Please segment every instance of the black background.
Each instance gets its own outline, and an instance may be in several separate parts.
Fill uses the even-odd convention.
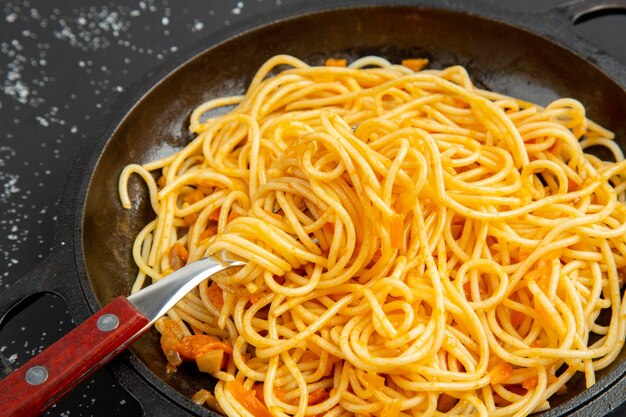
[[[12,1],[0,1],[0,292],[46,257],[53,243],[56,207],[73,158],[83,143],[101,139],[89,134],[102,113],[117,97],[149,70],[164,60],[175,59],[177,54],[191,44],[227,28],[232,30],[240,21],[306,0],[199,0],[187,1],[150,0],[117,2],[66,0],[62,2],[46,0]],[[74,326],[62,298],[45,294],[33,301],[0,329],[0,372],[8,373]],[[119,387],[105,368],[89,379],[47,413],[52,416],[81,416],[142,415],[137,401]],[[626,14],[615,13],[600,15],[571,27],[574,32],[612,55],[626,66]],[[513,1],[480,0],[485,3],[521,12],[535,12],[558,4],[563,1]],[[613,415],[626,415],[626,406]]]

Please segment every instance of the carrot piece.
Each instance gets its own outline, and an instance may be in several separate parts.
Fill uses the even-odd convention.
[[[401,64],[406,67],[416,72],[422,70],[427,64],[428,66],[429,61],[428,59],[420,58],[418,59],[406,59],[402,60]]]
[[[467,281],[463,286],[467,301],[468,300],[473,300],[472,295],[471,286],[471,282]],[[483,296],[487,294],[485,290],[482,281],[480,282],[479,283],[479,294]]]
[[[560,154],[563,146],[562,147],[563,144],[561,140],[557,140],[548,150],[550,152],[557,155]]]
[[[253,385],[253,389],[254,389],[257,399],[263,403],[265,402],[264,399],[264,393],[263,391],[264,387],[262,383],[257,383]]]
[[[192,213],[188,215],[184,217],[183,216],[183,221],[189,226],[190,226],[196,222],[199,216],[199,214],[197,213]]]
[[[170,248],[168,256],[170,265],[171,268],[175,270],[179,269],[186,264],[189,255],[187,250],[184,246],[177,242]]]
[[[228,223],[241,216],[234,212],[230,212],[227,219],[227,223]]]
[[[323,230],[329,234],[333,234],[335,229],[334,224],[330,222],[326,222],[322,227]]]
[[[164,319],[156,323],[157,329],[161,332],[160,343],[161,347],[168,361],[168,372],[175,372],[177,366],[183,362],[177,349],[178,346],[183,336],[181,329],[175,321],[170,319]]]
[[[404,237],[404,220],[401,215],[396,215],[392,218],[391,225],[391,245],[393,249],[398,249],[402,248]]]
[[[468,108],[469,106],[467,102],[459,98],[455,97],[453,99],[454,105],[455,107],[460,108]]]
[[[345,59],[340,59],[328,58],[325,62],[325,66],[334,67],[346,67],[347,65],[347,60]]]
[[[203,180],[199,182],[198,181],[196,188],[198,190],[204,194],[205,195],[213,194],[212,193],[215,187],[219,186],[219,184],[209,180]]]
[[[261,383],[257,383],[253,385],[253,389],[255,392],[256,397],[261,403],[265,404],[264,395],[264,385]],[[274,393],[278,399],[284,402],[288,402],[285,398],[287,393],[285,389],[281,387],[274,387]]]
[[[157,185],[162,188],[164,188],[166,185],[166,178],[165,176],[161,176],[157,181]]]
[[[518,311],[513,311],[511,314],[511,324],[512,324],[514,328],[519,328],[519,327],[523,322],[526,317],[527,316],[523,313]]]
[[[188,336],[185,336],[180,342],[176,349],[184,359],[192,360],[199,356],[200,356],[211,350],[222,350],[228,354],[232,354],[232,348],[229,344],[220,341],[209,335],[192,335]]]
[[[212,236],[213,236],[216,234],[216,230],[212,227],[210,227],[206,229],[199,235],[199,240],[201,241],[207,239]]]
[[[274,389],[274,393],[278,399],[279,399],[284,402],[287,402],[286,398],[287,392],[284,388],[280,387],[275,387]]]
[[[215,282],[211,282],[211,283],[207,289],[207,294],[210,301],[216,308],[220,309],[224,306],[223,296],[223,292],[221,288]]]
[[[509,363],[503,362],[493,368],[489,373],[491,380],[491,385],[496,385],[501,383],[511,376],[513,373],[513,368]]]
[[[311,74],[310,77],[313,82],[317,83],[321,83],[330,82],[334,80],[334,74],[323,73],[321,74]]]
[[[538,382],[538,378],[535,376],[533,377],[531,377],[522,382],[522,387],[528,391],[536,387]]]
[[[187,250],[183,245],[179,243],[175,243],[172,247],[181,258],[186,262],[188,259],[189,255]]]
[[[184,201],[190,204],[193,204],[203,199],[206,196],[200,191],[198,190],[194,190],[187,193],[183,196],[183,201]]]
[[[247,389],[237,380],[234,380],[226,382],[226,388],[241,405],[253,415],[256,417],[273,417],[267,408],[257,397],[255,392]]]
[[[205,195],[211,195],[213,192],[213,187],[207,187],[198,185],[196,189]]]
[[[469,300],[471,299],[471,283],[468,281],[464,283],[463,287],[466,299]]]
[[[318,389],[309,394],[309,405],[315,405],[320,403],[326,400],[329,396],[328,392],[324,389],[322,388],[318,388]]]
[[[209,215],[209,219],[211,220],[218,221],[221,211],[221,207],[219,207]]]

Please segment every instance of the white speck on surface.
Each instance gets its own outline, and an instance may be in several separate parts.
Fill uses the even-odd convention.
[[[58,24],[61,28],[54,30],[54,36],[58,39],[65,41],[71,46],[86,51],[96,51],[107,49],[112,43],[113,38],[117,38],[123,33],[127,31],[130,26],[130,22],[127,18],[128,15],[120,10],[113,10],[109,7],[103,6],[99,8],[93,7],[78,10],[78,15],[75,20],[58,17]]]
[[[14,353],[15,354],[10,355],[7,359],[9,363],[10,364],[14,364],[18,357],[18,355]]]
[[[18,17],[16,13],[11,13],[7,15],[6,16],[5,18],[6,22],[11,23],[15,22],[17,18]]]
[[[48,120],[43,117],[39,116],[38,115],[35,119],[39,122],[40,125],[44,127],[48,127],[50,124]]]
[[[3,184],[3,186],[0,190],[0,202],[7,203],[9,198],[14,194],[20,192],[20,189],[17,185],[20,177],[16,174],[4,173],[0,172],[0,184]]]
[[[164,16],[161,20],[162,25],[167,26],[169,23],[169,18],[165,17]]]
[[[243,6],[244,8],[244,3],[242,2],[238,2],[236,6],[236,7],[231,10],[231,13],[237,15],[241,14],[242,10]]]
[[[203,30],[204,26],[204,23],[196,19],[197,20],[194,20],[192,27],[192,32],[197,32]]]

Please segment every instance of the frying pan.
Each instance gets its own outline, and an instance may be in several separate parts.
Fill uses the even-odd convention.
[[[144,163],[182,148],[191,138],[186,125],[192,109],[209,98],[243,93],[255,71],[267,58],[282,52],[319,65],[327,56],[350,59],[375,53],[395,62],[412,57],[427,57],[435,69],[456,64],[465,66],[478,86],[543,104],[559,97],[573,97],[584,103],[592,119],[615,131],[626,149],[626,68],[575,35],[570,29],[575,19],[604,8],[626,7],[626,1],[582,0],[541,13],[527,15],[502,11],[469,2],[399,1],[381,7],[369,0],[325,0],[310,4],[302,4],[255,18],[226,33],[204,40],[147,74],[112,106],[91,135],[100,139],[87,142],[74,163],[60,205],[54,248],[49,258],[0,295],[0,316],[19,300],[35,292],[58,292],[67,302],[73,318],[80,323],[118,295],[128,294],[136,271],[131,255],[132,239],[153,216],[145,187],[134,177],[128,185],[136,200],[131,211],[122,210],[117,191],[118,176],[124,166],[133,162]],[[110,366],[119,383],[138,399],[147,415],[188,416],[216,416],[213,412],[195,405],[188,399],[198,388],[212,385],[210,378],[183,366],[174,375],[167,375],[156,331],[151,331]],[[626,400],[626,350],[622,352],[612,366],[598,373],[597,383],[586,391],[582,379],[568,385],[569,393],[551,400],[553,408],[540,416],[603,416]]]

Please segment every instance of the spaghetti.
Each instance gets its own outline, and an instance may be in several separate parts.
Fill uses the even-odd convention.
[[[157,324],[171,371],[183,360],[193,360],[218,379],[214,398],[204,390],[194,397],[199,403],[209,399],[228,416],[434,416],[439,415],[524,416],[550,407],[549,399],[580,371],[588,387],[595,383],[595,373],[617,358],[626,336],[626,309],[620,293],[626,261],[625,161],[612,133],[586,119],[584,106],[572,99],[560,99],[543,107],[475,87],[463,66],[424,71],[420,59],[394,65],[379,57],[364,57],[347,65],[339,60],[314,68],[290,56],[275,56],[260,67],[245,95],[214,99],[199,106],[191,116],[190,129],[198,136],[177,154],[146,164],[126,166],[119,180],[122,206],[131,208],[126,184],[133,173],[141,176],[149,188],[151,205],[157,216],[138,234],[132,254],[140,270],[133,292],[187,263],[205,257],[244,259],[247,265],[230,276],[219,276],[190,293]],[[606,162],[584,151],[593,145],[608,148],[617,162]],[[207,117],[223,106],[235,106],[223,115]]]

